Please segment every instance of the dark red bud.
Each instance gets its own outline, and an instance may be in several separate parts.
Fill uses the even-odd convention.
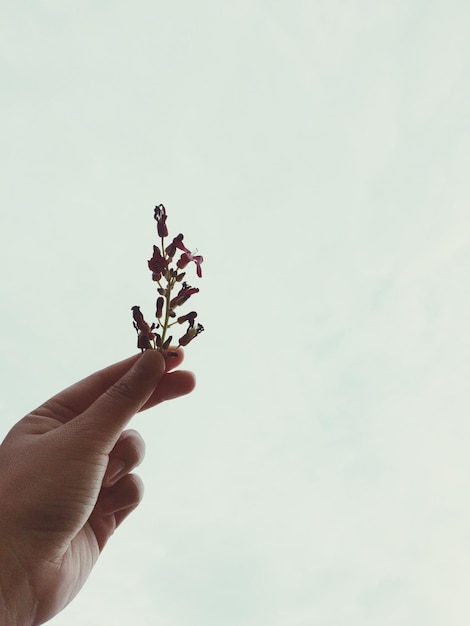
[[[178,236],[174,238],[172,242],[168,245],[165,251],[168,256],[172,258],[175,254],[176,253],[176,249],[180,247],[182,244],[183,236],[184,235],[180,234]]]
[[[156,316],[157,318],[161,318],[163,311],[164,302],[164,298],[161,296],[159,297],[158,298],[156,304]]]
[[[165,341],[162,346],[162,349],[165,350],[169,348],[172,339],[172,335],[165,340]]]
[[[179,317],[178,316],[177,322],[180,323],[189,322],[191,328],[194,324],[194,321],[197,316],[197,312],[193,311],[191,311],[191,312]]]
[[[184,237],[182,233],[180,233],[173,239],[173,243],[178,249],[185,250],[186,250],[186,248],[183,243],[183,237]]]

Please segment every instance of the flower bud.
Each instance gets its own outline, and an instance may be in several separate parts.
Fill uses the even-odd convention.
[[[154,214],[154,218],[157,222],[157,229],[158,235],[162,238],[168,236],[168,230],[166,224],[167,215],[166,214],[166,210],[163,204],[155,206]]]
[[[194,321],[197,316],[197,312],[193,311],[192,311],[188,313],[179,317],[178,316],[177,322],[180,323],[189,322],[190,327],[194,326]]]
[[[162,317],[164,302],[164,298],[161,296],[157,298],[156,305],[156,316],[157,318],[161,318]]]
[[[170,345],[172,339],[172,335],[165,340],[165,341],[162,346],[162,350],[167,350]]]
[[[167,247],[165,251],[168,256],[172,258],[175,254],[176,253],[176,249],[181,247],[183,238],[183,234],[180,233],[180,234],[176,236],[173,240]]]

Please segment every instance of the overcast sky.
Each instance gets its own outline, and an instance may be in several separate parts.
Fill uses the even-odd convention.
[[[195,305],[206,331],[186,349],[186,366],[197,374],[198,386],[192,395],[138,416],[133,423],[147,441],[147,456],[139,471],[146,485],[145,500],[113,537],[81,595],[50,624],[54,626],[127,626],[133,623],[164,626],[466,626],[470,621],[470,564],[469,275],[470,6],[466,0],[214,0],[161,2],[157,0],[18,0],[0,8],[1,106],[0,270],[2,277],[0,346],[4,389],[0,397],[0,437],[25,413],[66,385],[136,351],[130,308],[137,304],[150,315],[156,293],[146,266],[154,241],[153,205],[166,204],[170,234],[184,233],[187,244],[206,257]]]

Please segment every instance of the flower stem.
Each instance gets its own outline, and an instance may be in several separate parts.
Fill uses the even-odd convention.
[[[167,282],[166,290],[165,295],[165,314],[164,321],[162,329],[162,333],[161,342],[163,346],[166,338],[167,331],[169,327],[170,307],[171,296],[171,292],[174,282],[171,277],[170,268],[167,266],[165,273],[165,278]],[[162,256],[166,259],[167,257],[164,244],[164,236],[161,239],[161,248]]]

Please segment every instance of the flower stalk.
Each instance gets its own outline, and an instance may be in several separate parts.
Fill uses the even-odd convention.
[[[155,315],[157,321],[149,325],[145,320],[139,306],[132,307],[133,317],[133,325],[137,333],[137,346],[142,352],[148,349],[155,349],[166,353],[170,347],[173,337],[169,332],[170,327],[188,324],[179,338],[177,345],[170,354],[174,354],[181,346],[185,346],[202,332],[204,328],[201,323],[195,324],[197,314],[194,310],[184,315],[174,310],[186,303],[189,298],[198,293],[200,289],[190,286],[185,280],[187,266],[191,263],[195,263],[197,276],[202,278],[202,267],[203,257],[189,250],[183,242],[184,236],[180,232],[168,245],[166,241],[168,236],[167,215],[164,205],[160,204],[154,208],[154,218],[157,224],[157,233],[160,245],[153,245],[153,254],[147,265],[152,274],[152,280],[158,284]],[[178,292],[174,295],[174,289],[179,286]]]

